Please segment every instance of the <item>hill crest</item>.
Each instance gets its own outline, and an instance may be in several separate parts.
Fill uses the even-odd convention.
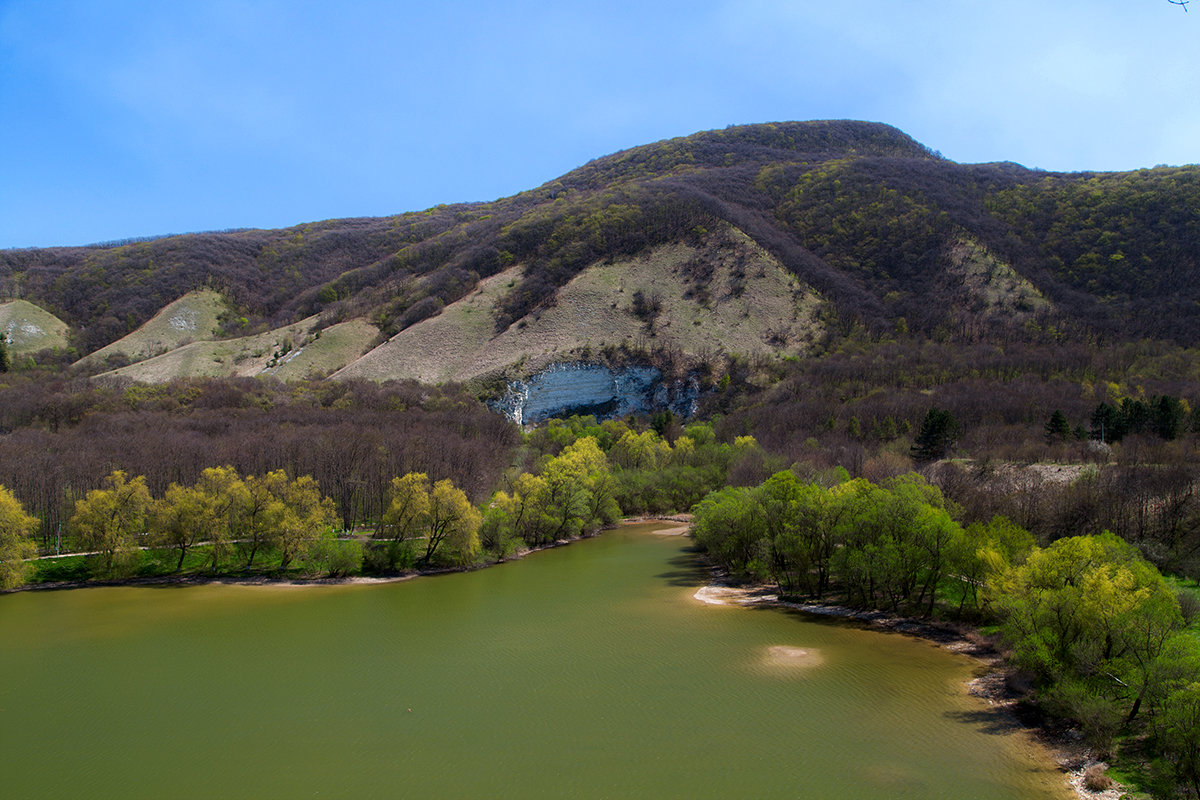
[[[643,320],[596,311],[595,335],[577,336],[559,303],[577,304],[581,288],[623,268],[642,275],[641,292],[660,291],[663,322],[686,305],[675,294],[696,288],[643,267],[664,253],[689,251],[692,272],[712,272],[733,240],[716,245],[713,234],[733,231],[819,302],[818,310],[776,310],[818,320],[822,338],[862,329],[881,335],[897,330],[950,342],[1077,339],[1088,343],[1160,337],[1188,345],[1200,343],[1200,167],[1158,168],[1126,173],[1043,174],[1009,164],[964,165],[946,160],[893,127],[877,123],[825,121],[738,126],[648,144],[600,158],[536,189],[489,203],[461,204],[377,219],[328,220],[275,231],[248,230],[178,236],[112,247],[0,251],[0,292],[29,298],[72,325],[72,344],[81,352],[102,352],[189,291],[219,291],[229,310],[212,334],[222,340],[240,332],[229,322],[245,318],[247,330],[277,330],[315,316],[317,330],[361,318],[379,329],[378,342],[415,340],[473,310],[469,330],[494,353],[519,340],[530,343],[508,366],[542,359],[547,352],[527,334],[535,329],[559,343],[550,353],[597,348]],[[706,358],[705,334],[724,358],[746,348],[718,318],[699,316],[692,336],[679,336],[677,323],[642,334],[648,348],[680,349],[690,359]],[[770,355],[796,355],[794,330],[769,345]],[[607,308],[633,309],[632,302],[618,295]],[[446,329],[434,350],[459,334]],[[466,375],[442,370],[439,379]]]

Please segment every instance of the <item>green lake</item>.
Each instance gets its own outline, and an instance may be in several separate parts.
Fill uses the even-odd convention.
[[[686,538],[656,535],[638,525],[492,568],[391,584],[300,587],[210,586],[105,588],[0,595],[0,793],[6,798],[528,798],[532,797],[659,798],[1068,798],[1065,779],[1025,734],[1009,730],[964,689],[978,665],[923,641],[785,610],[705,605],[692,597],[705,578]]]

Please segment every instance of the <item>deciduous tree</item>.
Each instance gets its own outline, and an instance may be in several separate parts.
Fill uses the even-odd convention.
[[[481,515],[471,504],[463,491],[455,487],[447,478],[435,484],[429,496],[429,508],[426,518],[426,531],[427,543],[424,561],[429,564],[440,547],[444,546],[447,557],[455,563],[467,563],[478,553]]]
[[[89,491],[84,498],[76,502],[75,511],[68,524],[86,548],[99,552],[103,559],[104,572],[111,572],[119,557],[131,552],[136,548],[137,536],[145,531],[146,516],[152,500],[143,475],[128,481],[124,471],[118,470],[111,473],[104,481],[105,488]]]
[[[35,518],[27,513],[19,501],[4,487],[0,485],[0,588],[7,589],[17,587],[25,582],[30,566],[27,560],[33,558],[37,551],[31,535],[38,522]]]

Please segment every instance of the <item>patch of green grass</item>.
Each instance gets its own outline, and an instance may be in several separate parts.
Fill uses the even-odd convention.
[[[86,557],[81,555],[38,560],[29,579],[29,583],[42,583],[66,581],[79,581],[86,580],[90,575]]]
[[[1186,620],[1189,616],[1189,631],[1200,639],[1200,581],[1192,578],[1170,575],[1165,575],[1164,579],[1179,596]]]
[[[205,545],[189,548],[180,568],[178,550],[171,548],[150,548],[119,556],[112,572],[105,572],[101,555],[76,555],[38,559],[29,580],[30,584],[91,581],[106,582],[127,579],[181,578],[216,579],[225,578],[308,579],[328,577],[333,568],[337,577],[349,577],[367,574],[397,574],[397,569],[381,573],[361,563],[362,542],[358,540],[333,539],[318,541],[307,555],[298,555],[284,570],[279,552],[273,548],[259,546],[252,566],[247,566],[250,550],[246,544],[236,544],[214,569],[212,565],[212,547]],[[497,554],[481,552],[477,564],[494,563],[498,558]],[[434,568],[448,566],[435,559]],[[403,565],[399,571],[405,571],[409,565]]]
[[[1147,741],[1144,736],[1125,735],[1116,740],[1116,754],[1108,759],[1109,767],[1107,771],[1108,776],[1124,788],[1123,798],[1130,800],[1148,800],[1153,797],[1174,797],[1176,786],[1170,767],[1160,759],[1155,759],[1146,746]]]

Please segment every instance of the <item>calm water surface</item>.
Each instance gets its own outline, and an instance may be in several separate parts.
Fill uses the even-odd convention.
[[[376,586],[103,588],[0,596],[0,790],[6,798],[574,797],[901,798],[1067,798],[1064,780],[1022,735],[1004,731],[963,688],[976,666],[927,643],[781,610],[707,606],[691,598],[702,579],[684,538],[660,536],[630,528],[487,570]],[[801,648],[809,658],[780,658],[772,647]]]

